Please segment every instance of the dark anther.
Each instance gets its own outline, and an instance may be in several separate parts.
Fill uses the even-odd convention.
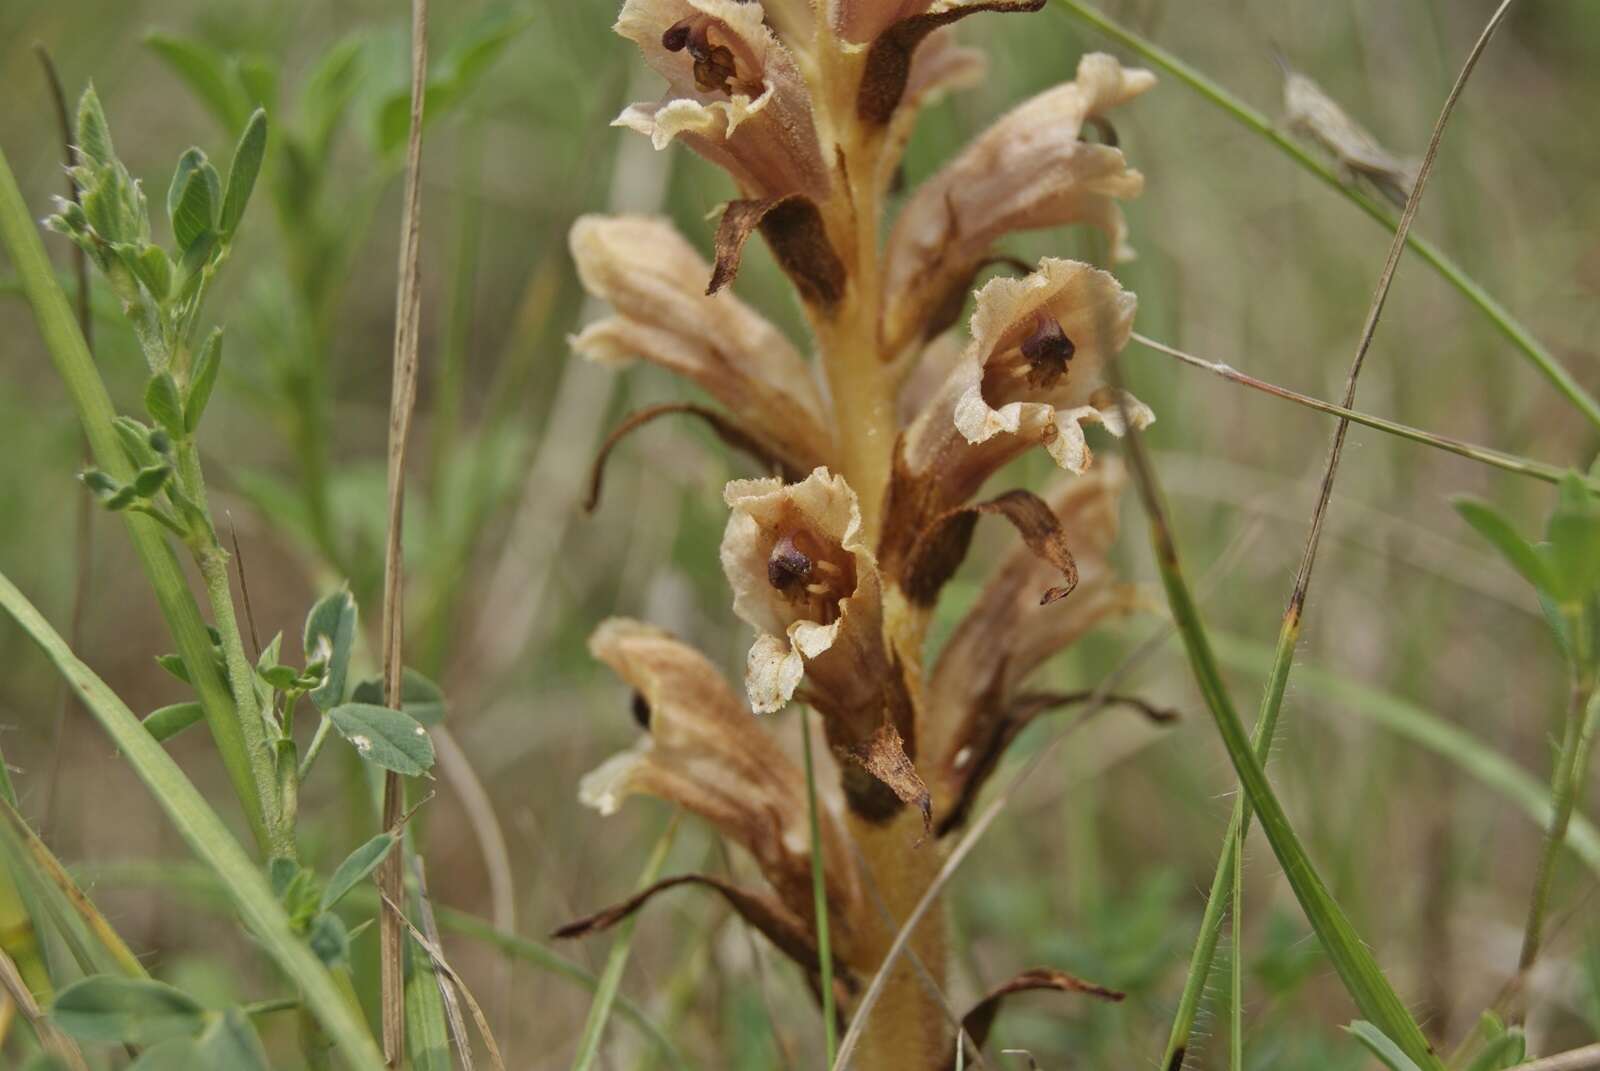
[[[667,30],[662,37],[662,45],[667,51],[676,53],[683,50],[689,43],[693,19],[692,15],[676,23]]]
[[[1119,137],[1115,128],[1106,118],[1099,116],[1089,116],[1084,121],[1084,125],[1096,131],[1099,137],[1100,143],[1112,148],[1119,147]]]
[[[632,697],[631,706],[632,716],[640,728],[648,732],[650,730],[651,710],[650,705],[642,693],[635,691]]]
[[[715,20],[704,14],[693,14],[675,23],[664,32],[661,39],[663,47],[670,52],[687,51],[693,60],[693,71],[697,87],[702,91],[732,93],[737,79],[737,69],[733,52],[727,46],[712,44],[708,34]]]
[[[767,567],[769,584],[777,590],[787,592],[806,581],[810,577],[813,567],[813,560],[797,546],[794,533],[781,538],[774,546],[769,556]]]
[[[697,87],[704,91],[732,92],[731,84],[736,76],[736,68],[732,51],[724,46],[714,46],[707,49],[703,56],[695,53],[691,44],[691,54],[695,55],[694,72]]]
[[[1050,389],[1067,371],[1067,366],[1075,352],[1075,345],[1065,333],[1057,319],[1042,311],[1036,314],[1031,332],[1021,343],[1020,350],[1030,369],[1028,376],[1030,385]]]

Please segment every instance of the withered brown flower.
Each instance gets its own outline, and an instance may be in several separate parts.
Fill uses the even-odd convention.
[[[1143,188],[1104,116],[1151,87],[1154,77],[1101,54],[1083,57],[1075,79],[1016,107],[907,197],[885,241],[879,241],[892,178],[918,111],[941,93],[981,78],[982,56],[955,43],[950,25],[971,13],[1037,11],[1041,0],[627,0],[617,25],[669,84],[663,102],[631,106],[618,121],[664,145],[679,139],[729,173],[735,195],[720,216],[710,264],[670,224],[657,219],[584,217],[571,239],[584,285],[616,310],[572,340],[581,353],[606,362],[638,358],[690,379],[722,408],[683,403],[635,413],[605,445],[656,415],[690,411],[783,476],[735,480],[724,489],[730,515],[719,552],[737,616],[755,631],[745,666],[746,706],[701,655],[651,627],[621,620],[600,627],[592,648],[638,691],[648,735],[583,780],[583,798],[606,811],[631,792],[661,796],[697,813],[752,854],[771,890],[749,890],[706,875],[680,875],[560,932],[591,932],[627,915],[661,890],[689,882],[714,888],[816,977],[804,779],[758,719],[796,703],[815,709],[840,774],[844,808],[820,816],[830,922],[838,921],[836,986],[850,1015],[855,984],[879,969],[901,919],[937,874],[945,845],[1019,729],[1063,698],[1023,690],[1035,669],[1098,623],[1136,604],[1111,565],[1121,471],[1093,460],[1083,425],[1098,424],[1115,435],[1154,418],[1138,400],[1112,394],[1106,366],[1128,342],[1136,301],[1106,270],[1050,257],[979,289],[967,339],[951,332],[975,277],[1011,232],[1085,222],[1106,232],[1115,259],[1129,253],[1121,203]],[[948,1018],[904,961],[893,969],[853,1067],[943,1071],[949,1060]],[[980,517],[1008,520],[1023,543],[999,568],[927,668],[927,635],[941,592],[967,556]],[[759,231],[794,284],[814,337],[811,360],[731,292],[745,243]],[[1066,473],[1046,499],[1019,487],[979,501],[979,491],[1013,459],[1041,445]],[[972,1013],[973,1036],[986,1034],[998,999],[1030,988],[1117,995],[1045,968],[1003,985]],[[943,928],[936,912],[912,934],[911,947],[936,982],[944,970]]]
[[[642,794],[672,801],[705,819],[751,854],[778,899],[771,916],[811,924],[813,901],[805,784],[802,774],[704,656],[666,632],[627,618],[604,621],[590,639],[590,651],[635,690],[635,707],[645,730],[635,747],[614,755],[580,781],[579,799],[604,814],[613,814],[628,795]],[[824,812],[821,831],[830,913],[840,919],[842,947],[849,948],[849,920],[859,916],[861,893],[842,829]]]

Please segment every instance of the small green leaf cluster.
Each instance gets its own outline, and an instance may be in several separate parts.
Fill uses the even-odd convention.
[[[1557,500],[1547,521],[1543,540],[1534,544],[1525,538],[1509,519],[1482,500],[1462,496],[1453,501],[1461,516],[1500,553],[1507,563],[1534,588],[1566,658],[1581,675],[1592,677],[1598,668],[1595,638],[1600,631],[1600,496],[1595,495],[1581,475],[1570,471],[1559,486]],[[1600,476],[1600,458],[1596,461],[1589,479]]]
[[[345,896],[373,873],[399,841],[398,833],[384,832],[373,837],[348,855],[325,884],[313,872],[293,859],[279,857],[269,861],[268,876],[272,889],[282,904],[294,930],[306,938],[313,952],[329,967],[348,965],[351,940],[370,924],[370,920],[351,930],[334,910]]]
[[[69,172],[79,193],[79,200],[58,199],[58,211],[44,222],[82,247],[108,281],[135,329],[150,366],[156,372],[184,373],[180,356],[187,351],[208,287],[227,256],[260,173],[267,142],[267,114],[258,108],[249,118],[233,154],[225,181],[201,148],[189,148],[178,160],[165,201],[174,246],[169,249],[155,243],[144,189],[116,156],[106,116],[92,85],[84,93],[78,106],[76,162]],[[181,407],[171,428],[186,428]]]
[[[181,487],[175,476],[175,441],[165,421],[158,418],[156,428],[131,417],[123,416],[115,419],[114,427],[124,456],[135,475],[124,483],[95,467],[80,473],[80,480],[106,509],[116,512],[131,511],[151,516],[192,546],[214,539],[211,523],[205,512]],[[156,413],[164,412],[165,402],[157,401],[149,406]],[[214,335],[207,351],[220,349],[219,337]],[[153,386],[164,377],[159,376],[151,382]]]

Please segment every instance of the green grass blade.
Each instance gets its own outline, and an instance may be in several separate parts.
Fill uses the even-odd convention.
[[[407,940],[410,969],[404,992],[406,1007],[405,1024],[407,1057],[412,1071],[453,1071],[450,1035],[436,972],[431,961],[414,942]]]
[[[1364,1021],[1357,1021],[1344,1028],[1353,1036],[1391,1071],[1421,1071],[1417,1064],[1412,1060],[1386,1035],[1372,1024]]]
[[[573,1065],[573,1071],[589,1071],[596,1059],[607,1022],[611,1012],[630,953],[632,936],[637,919],[636,914],[618,924],[607,962],[596,989]],[[659,838],[639,878],[636,888],[643,889],[655,881],[664,863],[676,834],[680,813],[675,811]]]
[[[1148,509],[1155,554],[1175,626],[1183,640],[1197,684],[1216,725],[1248,801],[1260,818],[1262,828],[1294,893],[1338,975],[1363,1015],[1375,1023],[1426,1071],[1442,1071],[1443,1066],[1316,869],[1275,794],[1226,689],[1197,608],[1183,573],[1148,462],[1137,439],[1130,441],[1131,464]],[[1267,700],[1275,712],[1280,704],[1273,701],[1274,682],[1269,682]],[[1276,684],[1281,702],[1281,683]]]
[[[830,1068],[834,1065],[838,1044],[835,1005],[832,981],[833,977],[826,894],[812,748],[809,711],[803,708],[800,713],[807,792],[807,801],[814,903],[817,930],[820,973],[819,988],[821,992],[827,1064]]]
[[[15,854],[18,865],[27,867],[32,873],[41,896],[48,898],[62,930],[80,961],[93,965],[85,968],[147,979],[148,972],[111,924],[75,882],[59,860],[9,803],[0,803],[0,824],[4,825],[8,851]]]
[[[1090,25],[1190,87],[1248,129],[1262,137],[1393,233],[1398,227],[1398,217],[1371,197],[1341,181],[1336,173],[1267,118],[1178,57],[1079,0],[1055,0],[1063,10]],[[1594,425],[1600,428],[1600,401],[1596,400],[1544,346],[1490,294],[1433,244],[1415,235],[1407,235],[1407,245],[1471,303]]]
[[[1436,754],[1512,802],[1542,828],[1548,825],[1552,810],[1550,787],[1508,760],[1492,746],[1406,699],[1305,662],[1296,664],[1296,678],[1303,692],[1324,696],[1378,726]],[[1274,661],[1271,649],[1258,642],[1226,634],[1213,634],[1220,661],[1234,669],[1259,674],[1267,673]],[[1600,830],[1581,813],[1573,813],[1566,842],[1575,856],[1595,875],[1600,877]]]
[[[123,512],[136,551],[154,589],[161,610],[203,706],[216,746],[260,847],[268,844],[268,816],[276,813],[275,782],[260,720],[239,719],[230,691],[213,665],[211,640],[184,575],[159,523],[134,511]],[[47,259],[38,231],[4,154],[0,150],[0,237],[13,261],[47,347],[74,404],[98,466],[118,481],[130,480],[133,474],[113,428],[114,408],[72,312]]]
[[[54,662],[160,804],[195,854],[213,870],[226,888],[238,912],[284,973],[302,989],[306,1003],[338,1045],[350,1067],[378,1071],[384,1066],[380,1052],[365,1025],[345,1001],[325,967],[291,929],[290,922],[261,873],[178,766],[115,693],[67,648],[66,644],[8,578],[0,574],[0,604]]]

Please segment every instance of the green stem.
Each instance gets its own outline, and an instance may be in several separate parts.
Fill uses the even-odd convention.
[[[1231,927],[1232,953],[1230,1007],[1231,1024],[1230,1037],[1230,1071],[1244,1071],[1243,1042],[1242,980],[1243,972],[1242,909],[1242,867],[1237,861],[1242,857],[1242,830],[1234,834],[1232,849],[1236,864],[1233,869]]]
[[[1079,0],[1056,0],[1060,7],[1177,78],[1247,128],[1269,141],[1303,168],[1331,187],[1392,233],[1398,228],[1397,216],[1364,193],[1344,183],[1337,174],[1261,114],[1179,58]],[[1550,352],[1487,291],[1430,242],[1413,234],[1405,238],[1410,248],[1483,313],[1504,336],[1595,426],[1600,429],[1600,404]]]
[[[1513,473],[1528,476],[1553,484],[1559,484],[1568,471],[1556,466],[1440,435],[1358,411],[1294,391],[1249,375],[1222,363],[1210,361],[1135,332],[1131,336],[1133,341],[1195,367],[1209,371],[1228,380],[1317,411]],[[1587,487],[1600,494],[1600,480],[1586,478]]]
[[[332,727],[331,720],[324,716],[321,720],[304,757],[299,767],[297,780],[303,783],[307,776],[315,760],[320,753]]]
[[[1236,798],[1183,989],[1160,1067],[1173,1070],[1182,1066],[1220,938],[1221,924],[1238,873],[1242,844],[1249,831],[1252,813],[1248,794],[1242,791]],[[1298,641],[1300,619],[1298,613],[1286,619],[1279,636],[1267,684],[1251,740],[1251,750],[1263,769],[1269,757],[1288,676],[1289,657]]]
[[[615,937],[591,1004],[577,1053],[572,1066],[573,1071],[589,1071],[596,1059],[610,1013],[616,1000],[622,977],[630,954],[632,937],[637,919],[635,914],[617,925]],[[656,880],[673,842],[679,822],[680,812],[675,810],[655,845],[637,884],[637,889],[644,889]]]
[[[813,759],[809,711],[802,709],[800,714],[806,783],[812,878],[820,970],[819,987],[821,994],[828,1068],[834,1065],[837,1049],[837,1031],[828,912]]]
[[[1573,676],[1561,747],[1552,778],[1552,810],[1545,840],[1537,868],[1518,967],[1519,977],[1524,976],[1536,962],[1541,948],[1544,922],[1555,874],[1564,846],[1569,825],[1587,773],[1597,724],[1600,720],[1600,692],[1587,668],[1590,659],[1586,617],[1580,609],[1566,614],[1573,643]]]
[[[261,786],[269,853],[273,856],[294,858],[296,854],[291,823],[286,822],[272,750],[269,746],[252,664],[246,653],[235,610],[227,554],[217,540],[197,449],[191,440],[177,444],[178,479],[184,494],[196,505],[207,521],[207,532],[193,534],[202,541],[195,549],[196,563],[201,574],[214,625],[222,639],[224,661],[238,721],[257,784]]]
[[[120,482],[134,476],[113,429],[114,408],[65,297],[51,269],[33,219],[2,150],[0,154],[0,236],[15,265],[49,353],[73,401],[98,466]],[[157,521],[125,510],[125,519],[136,551],[155,592],[162,613],[197,692],[216,746],[257,842],[264,851],[270,849],[264,801],[272,790],[270,779],[262,784],[228,687],[212,663],[210,638],[180,566]]]

